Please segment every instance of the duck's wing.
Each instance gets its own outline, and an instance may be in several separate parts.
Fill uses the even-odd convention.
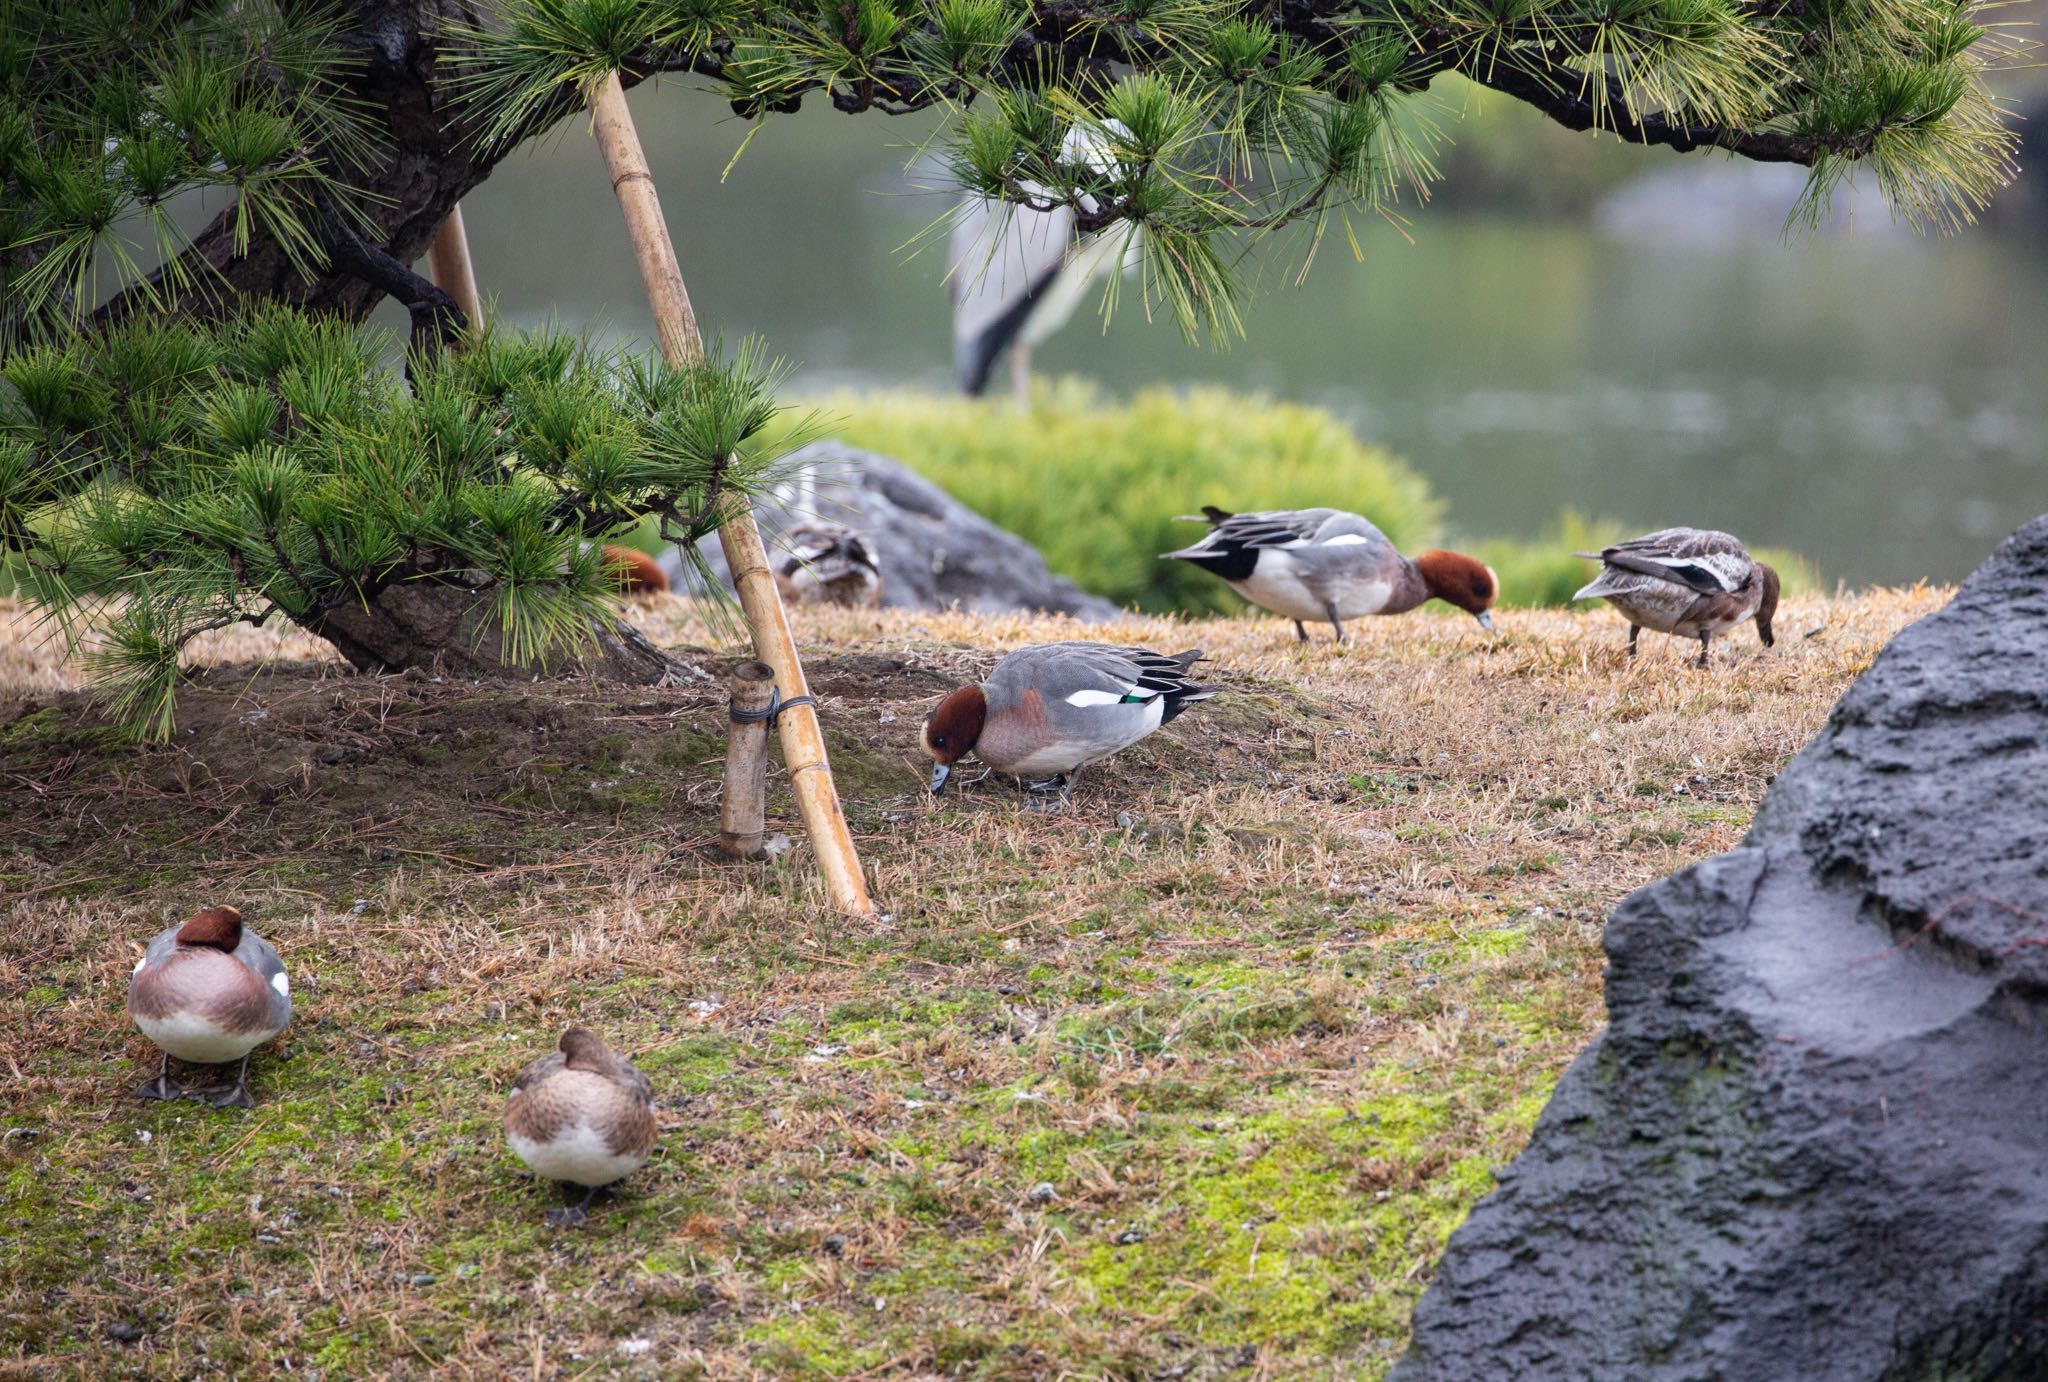
[[[1713,530],[1671,528],[1607,547],[1598,554],[1606,569],[1587,591],[1613,578],[1618,584],[1629,577],[1680,585],[1705,595],[1732,593],[1745,587],[1754,577],[1756,563],[1740,542],[1729,534]],[[1627,581],[1628,589],[1640,588],[1635,581]]]
[[[1375,527],[1361,517],[1326,508],[1238,513],[1227,513],[1212,507],[1204,509],[1203,520],[1212,523],[1212,529],[1199,542],[1165,556],[1186,559],[1260,550],[1297,548],[1333,537],[1347,534],[1368,535],[1383,538]]]
[[[285,966],[280,955],[270,943],[245,927],[234,956],[262,979],[271,993],[273,1014],[281,1023],[290,1021],[291,1005],[289,982]]]
[[[1171,656],[1147,649],[1088,642],[1067,642],[1025,651],[1036,654],[1024,668],[1032,688],[1050,704],[1056,702],[1081,710],[1147,707],[1160,700],[1168,720],[1186,703],[1210,697],[1217,688],[1196,684],[1189,675],[1190,667],[1203,656],[1199,649]]]

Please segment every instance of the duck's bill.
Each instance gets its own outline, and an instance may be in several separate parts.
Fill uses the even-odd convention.
[[[928,788],[929,792],[934,795],[938,794],[948,781],[953,768],[948,764],[935,762],[932,767]]]
[[[1475,616],[1481,627],[1490,632],[1496,630],[1490,611],[1480,611]]]

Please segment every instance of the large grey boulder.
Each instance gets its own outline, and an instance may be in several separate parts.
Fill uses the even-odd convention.
[[[833,442],[820,442],[793,454],[789,464],[805,478],[758,503],[756,514],[774,557],[777,535],[801,523],[820,519],[842,525],[861,536],[874,554],[882,576],[881,606],[931,610],[957,607],[970,612],[1047,611],[1099,622],[1120,613],[1111,601],[1086,593],[1068,579],[1054,575],[1033,545],[996,526],[896,460]],[[729,578],[716,538],[702,545],[708,562],[720,581]],[[673,583],[680,574],[681,561],[671,552],[662,561]]]
[[[1966,582],[1951,606],[1904,631],[1841,700],[1822,734],[1780,775],[1742,847],[1636,892],[1617,909],[1606,931],[1608,1031],[1568,1069],[1525,1151],[1451,1239],[1395,1382],[1467,1382],[1471,1379],[2031,1379],[2048,1377],[2048,517],[2018,531]]]

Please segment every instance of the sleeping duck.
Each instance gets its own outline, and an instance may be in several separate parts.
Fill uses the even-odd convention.
[[[233,1089],[208,1097],[218,1106],[250,1107],[247,1074],[249,1053],[285,1030],[292,1013],[289,981],[278,951],[243,924],[241,913],[233,906],[213,906],[155,936],[134,968],[126,1004],[135,1026],[164,1053],[157,1077],[137,1089],[142,1098],[175,1100],[186,1092],[169,1075],[172,1058],[191,1064],[240,1063]]]

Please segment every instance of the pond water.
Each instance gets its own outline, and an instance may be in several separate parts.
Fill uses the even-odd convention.
[[[1979,233],[1932,240],[1876,228],[1785,245],[1772,218],[1750,235],[1643,239],[1576,224],[1520,223],[1424,209],[1404,237],[1387,226],[1361,227],[1364,261],[1328,243],[1301,289],[1288,282],[1298,246],[1267,252],[1242,338],[1221,349],[1186,342],[1169,321],[1146,322],[1130,293],[1107,329],[1085,312],[1037,354],[1040,371],[1087,375],[1118,392],[1156,383],[1216,381],[1328,406],[1431,478],[1458,533],[1536,536],[1567,507],[1645,528],[1687,522],[1802,551],[1832,583],[1958,579],[2012,526],[2048,508],[2048,254],[2040,238]],[[754,331],[800,364],[796,392],[841,386],[950,385],[950,336],[941,251],[905,248],[944,209],[928,174],[906,172],[929,125],[813,110],[769,125],[720,181],[747,128],[706,92],[638,90],[632,99],[700,320],[730,337]],[[579,122],[509,162],[464,205],[479,280],[505,316],[652,339],[652,326],[601,163]],[[1246,457],[1248,504],[1259,458]]]

